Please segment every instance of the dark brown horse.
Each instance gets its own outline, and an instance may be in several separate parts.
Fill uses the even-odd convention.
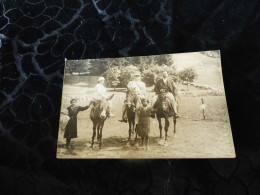
[[[103,147],[102,146],[102,133],[104,125],[105,120],[107,119],[108,113],[108,105],[107,101],[112,99],[114,95],[113,93],[113,95],[106,99],[98,100],[94,100],[91,102],[93,105],[92,110],[91,108],[90,119],[92,120],[93,126],[93,132],[91,145],[92,149],[94,145],[94,140],[97,132],[97,140],[99,143],[99,148]]]
[[[169,119],[172,117],[173,117],[174,130],[173,131],[174,135],[176,132],[176,118],[171,108],[170,109],[170,104],[167,99],[166,96],[167,95],[163,93],[158,95],[158,99],[154,106],[154,107],[156,110],[156,116],[159,123],[160,134],[160,138],[162,138],[162,118],[166,119],[165,120],[165,124],[164,128],[165,132],[165,140],[167,140],[168,136],[169,135],[167,135],[170,123]],[[177,99],[176,100],[177,102]]]
[[[135,112],[136,104],[138,100],[138,97],[135,91],[133,90],[128,90],[126,94],[126,108],[127,116],[129,127],[129,135],[128,142],[132,141],[131,140],[131,134],[134,134],[135,132]]]

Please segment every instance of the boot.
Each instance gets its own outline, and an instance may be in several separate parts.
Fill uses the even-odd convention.
[[[127,122],[127,108],[125,107],[122,117],[122,121],[125,122]]]
[[[71,149],[71,145],[70,144],[71,140],[70,136],[69,138],[66,138],[66,147],[67,149]]]
[[[181,116],[178,115],[176,106],[173,106],[173,109],[175,118],[179,118]]]
[[[176,102],[174,101],[171,102],[171,107],[173,111],[173,116],[174,114],[175,118],[179,118],[179,116],[177,110]]]

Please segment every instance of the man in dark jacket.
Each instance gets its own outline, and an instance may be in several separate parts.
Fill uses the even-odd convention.
[[[175,86],[174,85],[174,81],[172,79],[168,78],[168,74],[165,70],[162,74],[163,74],[163,78],[159,80],[156,84],[154,89],[156,94],[160,95],[160,94],[164,93],[169,101],[174,112],[175,116],[176,117],[178,118],[179,117],[177,109],[177,103],[175,97],[176,99],[177,94],[177,90]]]

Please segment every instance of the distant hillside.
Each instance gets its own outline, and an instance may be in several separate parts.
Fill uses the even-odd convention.
[[[182,69],[192,67],[196,70],[198,74],[198,78],[195,82],[195,83],[203,85],[208,85],[218,89],[223,90],[223,80],[222,73],[221,62],[220,58],[216,58],[208,56],[200,52],[193,52],[195,53],[178,54],[174,54],[173,57],[177,70],[177,71],[181,71]]]

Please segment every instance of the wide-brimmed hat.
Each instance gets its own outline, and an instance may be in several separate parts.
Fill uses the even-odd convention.
[[[106,79],[103,77],[99,77],[98,81],[104,81]]]

